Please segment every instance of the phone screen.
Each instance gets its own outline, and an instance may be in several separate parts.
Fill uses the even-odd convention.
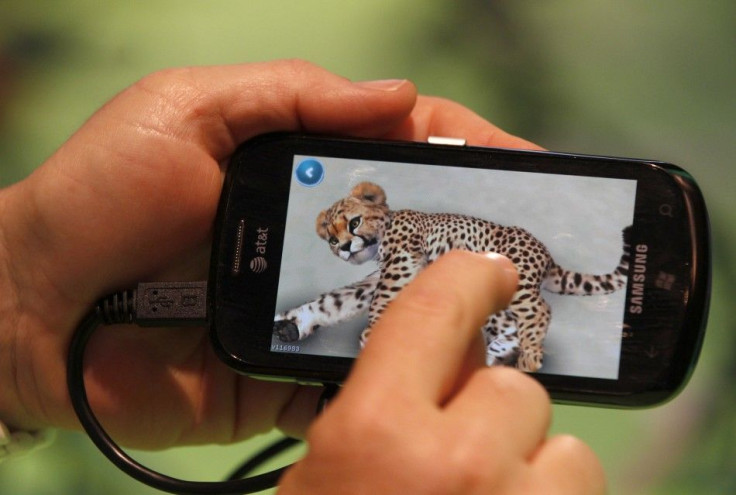
[[[622,230],[633,223],[637,192],[637,180],[583,175],[475,168],[464,168],[455,163],[425,164],[317,156],[294,155],[292,166],[275,311],[275,315],[297,307],[326,293],[358,281],[379,269],[375,260],[356,265],[348,263],[332,253],[327,241],[318,236],[315,225],[319,213],[348,195],[355,185],[367,181],[383,187],[389,209],[472,216],[508,227],[521,227],[542,242],[558,265],[566,269],[586,274],[609,274],[618,266],[623,250]],[[624,287],[609,294],[584,296],[557,294],[543,290],[542,295],[551,308],[551,321],[544,342],[544,361],[539,373],[614,380],[619,377],[627,291]],[[271,340],[270,353],[291,354],[353,358],[360,352],[360,335],[367,325],[367,315],[330,327],[321,327],[302,341],[284,342],[274,335]]]

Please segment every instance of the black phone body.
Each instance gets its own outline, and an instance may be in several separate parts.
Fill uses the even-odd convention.
[[[652,406],[670,399],[683,387],[697,360],[704,333],[710,289],[709,224],[702,195],[692,177],[674,165],[647,160],[407,142],[387,142],[274,133],[251,140],[238,148],[228,167],[217,218],[210,277],[209,302],[212,342],[221,359],[236,371],[255,376],[311,383],[342,382],[360,350],[360,336],[368,321],[363,315],[337,325],[319,328],[302,340],[285,339],[273,329],[277,315],[299,308],[325,294],[369,277],[378,267],[374,260],[351,264],[331,253],[328,240],[318,237],[315,226],[318,214],[346,196],[357,183],[370,182],[382,186],[391,211],[404,210],[467,216],[527,230],[545,246],[557,264],[581,273],[609,273],[622,259],[622,231],[628,227],[628,269],[622,271],[625,286],[602,295],[561,295],[541,291],[552,313],[545,339],[543,367],[531,374],[547,388],[555,402],[622,407]]]

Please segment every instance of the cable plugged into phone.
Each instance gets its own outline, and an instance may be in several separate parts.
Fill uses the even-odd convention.
[[[191,481],[174,478],[152,470],[138,463],[119,447],[103,428],[95,416],[89,404],[83,377],[84,351],[91,335],[100,325],[121,324],[134,324],[147,327],[203,326],[208,324],[207,311],[207,282],[189,282],[167,283],[142,283],[134,290],[125,290],[102,299],[79,325],[72,339],[68,355],[67,384],[74,409],[85,431],[101,452],[121,470],[138,481],[165,492],[181,494],[237,494],[258,492],[275,486],[286,467],[249,478],[239,479],[268,458],[296,444],[296,440],[286,439],[270,450],[265,451],[248,460],[225,481],[209,482]],[[331,395],[335,390],[326,389]]]

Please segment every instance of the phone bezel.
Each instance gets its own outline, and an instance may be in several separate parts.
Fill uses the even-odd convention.
[[[693,179],[679,167],[658,161],[561,153],[442,145],[409,142],[379,141],[286,134],[265,135],[245,143],[232,157],[226,176],[217,217],[210,275],[209,306],[212,323],[211,337],[218,355],[234,370],[251,375],[307,382],[341,382],[347,375],[354,359],[300,354],[284,354],[270,351],[273,308],[281,262],[280,255],[269,256],[269,274],[255,274],[245,271],[235,277],[230,266],[237,247],[235,222],[242,217],[261,219],[270,226],[269,243],[273,254],[282,246],[293,159],[295,155],[323,156],[424,164],[460,164],[465,167],[497,169],[601,177],[638,179],[632,245],[666,239],[668,246],[679,251],[659,264],[689,267],[683,275],[687,280],[675,302],[671,292],[655,287],[649,277],[646,285],[648,308],[657,308],[658,318],[651,318],[652,309],[646,309],[643,319],[627,313],[625,324],[642,325],[645,319],[650,333],[636,331],[623,340],[619,380],[532,373],[548,389],[555,402],[626,407],[652,406],[673,397],[686,382],[695,364],[702,343],[708,307],[710,285],[709,224],[702,195]],[[233,325],[243,329],[245,320],[259,327],[268,325],[268,331],[233,330]],[[657,208],[663,204],[671,205],[678,214],[666,217]],[[253,303],[245,305],[231,299],[236,292]],[[674,336],[662,341],[663,335]]]

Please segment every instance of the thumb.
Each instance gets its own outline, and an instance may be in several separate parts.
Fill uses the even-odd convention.
[[[111,100],[86,122],[44,165],[14,190],[12,206],[22,209],[11,217],[25,220],[8,226],[8,236],[24,245],[24,259],[33,259],[29,272],[39,272],[57,288],[74,287],[74,299],[94,300],[99,294],[162,271],[179,271],[186,260],[204,261],[221,187],[221,165],[241,142],[256,135],[274,131],[300,131],[376,136],[395,126],[411,112],[417,96],[413,84],[399,80],[357,84],[303,61],[281,61],[268,63],[170,69],[147,76]]]
[[[383,135],[408,116],[416,103],[416,87],[406,80],[391,80],[356,83],[305,61],[290,60],[264,63],[171,69],[149,75],[122,93],[97,115],[104,119],[119,119],[119,112],[124,112],[128,121],[133,115],[143,127],[157,127],[182,141],[201,145],[218,161],[228,157],[239,143],[260,134],[277,131],[301,131],[371,137]]]

